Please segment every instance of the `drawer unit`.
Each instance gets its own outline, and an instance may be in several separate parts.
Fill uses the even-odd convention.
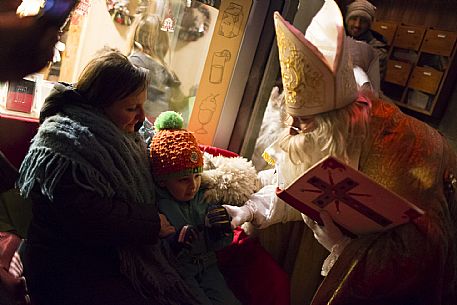
[[[406,49],[411,49],[417,51],[419,50],[425,33],[425,28],[421,27],[413,26],[404,26],[402,25],[397,28],[394,41],[393,46]]]
[[[451,56],[457,37],[457,33],[455,32],[443,31],[439,30],[429,29],[426,33],[421,49],[424,52],[445,56]]]
[[[388,59],[386,72],[384,80],[401,86],[405,86],[407,84],[408,78],[412,68],[412,65],[409,63],[393,60],[389,60]]]
[[[410,79],[408,85],[409,88],[415,89],[426,93],[433,94],[437,92],[443,73],[439,71],[432,68],[426,67],[418,67],[416,66],[413,71]]]
[[[397,24],[393,22],[379,21],[374,21],[371,28],[375,31],[379,33],[384,36],[388,45],[391,45],[393,41],[397,28]]]

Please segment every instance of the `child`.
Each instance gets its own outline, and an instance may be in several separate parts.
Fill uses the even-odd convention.
[[[172,111],[167,111],[159,115],[154,124],[156,133],[152,140],[150,148],[153,175],[156,183],[159,187],[158,196],[160,212],[166,215],[170,222],[176,229],[176,234],[167,238],[178,259],[179,264],[177,268],[202,305],[236,305],[241,304],[227,286],[223,277],[218,268],[216,256],[214,251],[229,244],[233,237],[229,215],[221,205],[207,205],[203,199],[203,190],[200,190],[201,178],[200,174],[203,169],[203,155],[193,134],[182,128],[183,122],[181,115]]]

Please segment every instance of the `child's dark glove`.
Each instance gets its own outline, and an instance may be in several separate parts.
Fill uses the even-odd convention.
[[[205,226],[209,228],[211,231],[221,233],[228,233],[232,232],[231,223],[231,218],[227,211],[223,206],[219,205],[209,205],[207,211],[205,219]]]
[[[192,248],[192,243],[198,239],[199,239],[199,234],[198,229],[191,225],[185,225],[179,230],[174,234],[167,238],[168,239],[170,240],[170,245],[172,249],[174,252],[178,252],[185,248],[189,249]]]

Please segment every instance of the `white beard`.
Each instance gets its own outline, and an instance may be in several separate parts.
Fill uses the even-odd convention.
[[[319,139],[321,137],[317,135],[316,130],[308,133],[302,133],[295,135],[287,135],[278,143],[281,150],[284,155],[279,170],[285,187],[287,186],[311,167],[327,155],[328,155],[328,151]]]
[[[354,103],[349,106],[327,113],[315,116],[315,121],[317,128],[307,133],[301,133],[294,135],[285,134],[279,137],[266,151],[275,161],[278,172],[279,186],[282,188],[287,186],[319,161],[328,155],[331,155],[357,169],[361,150],[364,141],[368,133],[368,128],[370,106],[362,103]]]
[[[273,87],[264,115],[259,135],[256,141],[253,154],[251,158],[254,165],[258,171],[266,168],[267,164],[263,158],[262,155],[266,148],[278,139],[281,135],[282,131],[286,129],[285,125],[282,121],[281,112],[284,102],[284,92],[279,94],[279,87]]]

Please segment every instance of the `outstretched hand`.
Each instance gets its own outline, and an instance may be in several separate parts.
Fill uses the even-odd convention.
[[[253,213],[249,207],[245,205],[240,207],[236,206],[228,205],[222,205],[226,210],[232,219],[231,221],[231,225],[233,229],[245,223],[245,222],[249,222],[252,221],[253,217]]]

